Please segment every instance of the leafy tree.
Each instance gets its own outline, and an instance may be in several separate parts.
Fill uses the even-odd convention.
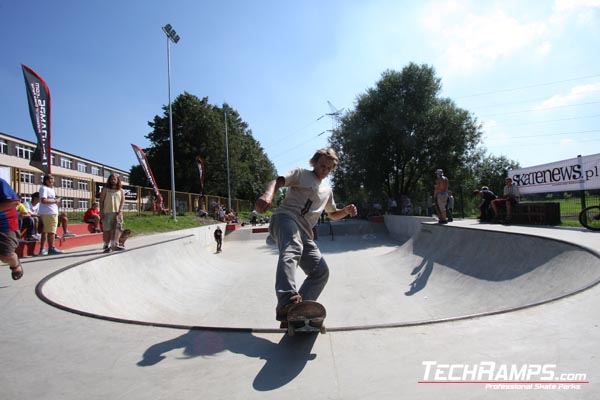
[[[473,163],[473,173],[474,189],[480,188],[483,186],[488,186],[492,191],[498,195],[501,195],[505,184],[504,180],[508,175],[509,170],[521,168],[518,162],[511,160],[504,156],[485,155],[485,156]]]
[[[338,149],[341,157],[340,163],[332,178],[336,190],[342,198],[358,201],[393,198],[399,199],[401,193],[413,198],[421,193],[433,191],[435,169],[442,168],[454,179],[453,183],[458,184],[457,179],[466,179],[469,175],[468,161],[476,152],[481,136],[481,127],[470,113],[457,107],[451,100],[438,97],[442,82],[436,77],[433,67],[411,63],[400,72],[389,70],[383,73],[376,86],[357,98],[355,110],[350,111],[342,120],[341,127],[332,134],[329,144]]]
[[[207,98],[200,99],[193,95],[186,92],[176,98],[172,104],[173,126],[173,145],[175,180],[176,191],[200,193],[200,179],[195,157],[200,156],[205,162],[205,193],[227,197],[228,193],[227,186],[227,153],[225,137],[225,111],[227,116],[227,133],[229,144],[231,197],[253,200],[261,194],[265,182],[275,177],[275,168],[260,145],[253,137],[251,131],[236,111],[226,104],[220,107],[209,104]],[[159,187],[167,189],[171,188],[170,171],[170,150],[168,106],[163,106],[163,116],[156,115],[149,125],[154,130],[146,136],[152,144],[145,151]],[[132,184],[148,185],[144,175],[139,173],[142,167],[136,166],[131,169]]]

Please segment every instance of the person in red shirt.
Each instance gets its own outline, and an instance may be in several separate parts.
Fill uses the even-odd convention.
[[[23,268],[15,251],[19,245],[20,241],[20,236],[18,220],[18,214],[15,206],[20,202],[19,198],[10,185],[4,179],[0,178],[0,261],[8,264],[11,270],[12,280],[19,280],[23,275]]]
[[[94,224],[94,232],[97,233],[101,232],[100,221],[100,217],[99,204],[98,202],[94,202],[91,207],[85,213],[83,219],[85,223]]]

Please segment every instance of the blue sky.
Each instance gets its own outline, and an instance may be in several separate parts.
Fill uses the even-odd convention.
[[[296,166],[306,166],[315,149],[325,146],[332,123],[328,101],[337,109],[353,109],[357,96],[374,86],[386,69],[400,70],[410,62],[432,65],[443,84],[443,95],[474,114],[484,127],[484,145],[490,154],[507,156],[526,167],[600,152],[600,0],[512,1],[403,1],[399,0],[265,1],[168,1],[0,0],[0,33],[2,37],[0,64],[0,132],[34,141],[20,64],[27,64],[46,80],[52,95],[52,147],[126,170],[138,163],[129,143],[147,147],[148,122],[168,103],[166,39],[161,27],[169,22],[181,37],[180,43],[171,46],[172,98],[186,91],[220,106],[225,102],[237,109],[281,174]]]

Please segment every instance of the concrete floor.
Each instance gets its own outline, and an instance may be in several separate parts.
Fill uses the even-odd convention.
[[[252,234],[248,228],[226,235],[223,254],[215,254],[211,240],[212,227],[155,236],[132,237],[127,252],[102,255],[98,247],[72,249],[62,256],[24,258],[25,276],[21,281],[11,282],[8,268],[0,277],[2,329],[0,386],[3,399],[223,399],[279,398],[303,394],[315,399],[484,398],[596,399],[600,348],[600,323],[595,310],[600,304],[600,288],[593,285],[600,277],[600,233],[575,229],[482,225],[468,219],[443,226],[424,223],[406,231],[406,218],[386,218],[386,229],[353,221],[333,223],[334,241],[322,227],[319,244],[331,268],[331,279],[320,300],[328,307],[328,334],[287,337],[273,319],[275,249],[265,243],[264,234]]]

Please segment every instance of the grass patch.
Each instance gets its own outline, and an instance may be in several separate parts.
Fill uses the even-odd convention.
[[[154,216],[150,214],[143,214],[138,216],[137,214],[124,214],[124,228],[131,229],[133,236],[145,234],[160,233],[195,228],[220,223],[212,218],[198,218],[194,213],[187,213],[182,215],[177,215],[176,221],[173,220],[172,215],[166,216]]]
[[[159,216],[153,215],[150,212],[139,215],[133,213],[124,215],[124,228],[131,229],[133,236],[146,234],[167,232],[195,228],[210,225],[221,223],[212,217],[204,218],[199,218],[193,213],[182,213],[177,215],[176,221],[174,221],[172,215],[164,216]],[[248,223],[251,218],[251,212],[240,212],[238,215],[242,222]],[[271,211],[260,216],[271,216]]]

